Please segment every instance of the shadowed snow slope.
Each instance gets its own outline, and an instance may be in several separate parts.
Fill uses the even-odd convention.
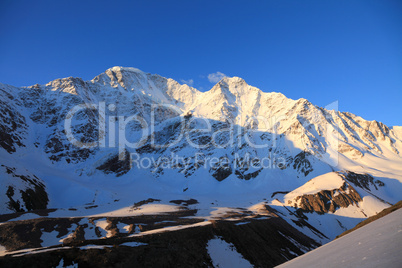
[[[338,239],[333,241],[310,252],[283,264],[277,267],[285,268],[300,267],[334,267],[382,267],[395,268],[400,267],[402,260],[402,256],[400,251],[402,247],[402,208],[389,214]]]

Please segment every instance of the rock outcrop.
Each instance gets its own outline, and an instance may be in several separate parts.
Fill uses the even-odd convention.
[[[367,174],[360,174],[349,171],[344,171],[342,172],[338,172],[338,174],[356,186],[366,190],[371,191],[372,189],[370,188],[374,187],[377,191],[379,188],[377,187],[382,187],[386,185],[381,181],[377,179],[376,181],[371,175]]]
[[[30,173],[25,170],[18,170],[18,168],[1,165],[0,170],[5,173],[0,178],[2,187],[1,191],[4,192],[5,204],[0,204],[5,207],[0,207],[0,212],[23,212],[41,209],[46,209],[49,201],[45,186],[41,179]]]
[[[314,194],[310,194],[297,197],[294,200],[296,204],[295,207],[299,209],[304,212],[316,212],[320,214],[330,212],[334,213],[338,208],[343,207],[345,208],[351,205],[357,204],[362,200],[361,196],[357,192],[349,183],[345,181],[342,186],[338,189],[328,190],[322,190]]]

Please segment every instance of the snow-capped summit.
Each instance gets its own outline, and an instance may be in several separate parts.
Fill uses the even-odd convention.
[[[114,66],[114,67],[110,68],[105,72],[109,71],[118,72],[120,72],[120,73],[125,71],[126,72],[140,73],[144,73],[144,72],[137,68],[131,67]]]

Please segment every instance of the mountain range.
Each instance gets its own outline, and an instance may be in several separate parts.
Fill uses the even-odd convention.
[[[89,81],[71,77],[52,81],[44,85],[22,87],[0,84],[0,234],[0,254],[5,264],[23,263],[38,255],[49,266],[81,264],[108,266],[110,261],[143,265],[172,264],[210,266],[219,264],[213,252],[233,252],[243,265],[264,266],[277,265],[328,242],[368,217],[372,216],[402,199],[402,127],[385,125],[377,121],[368,121],[354,114],[338,111],[336,102],[321,108],[304,99],[292,100],[280,93],[262,91],[238,77],[225,77],[208,91],[203,92],[169,78],[147,73],[135,68],[113,67]],[[84,252],[90,252],[99,259],[89,258]],[[184,248],[187,253],[180,255],[176,251]]]

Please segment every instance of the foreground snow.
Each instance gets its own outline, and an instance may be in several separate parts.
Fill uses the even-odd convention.
[[[402,244],[402,208],[390,214],[356,230],[351,233],[290,261],[277,267],[371,267],[400,267],[402,260],[401,252]]]
[[[230,244],[219,238],[214,238],[209,241],[207,245],[207,249],[210,256],[212,260],[214,267],[218,267],[223,268],[228,267],[232,268],[237,267],[254,267],[246,260],[245,260],[241,254],[237,252],[234,246]]]

